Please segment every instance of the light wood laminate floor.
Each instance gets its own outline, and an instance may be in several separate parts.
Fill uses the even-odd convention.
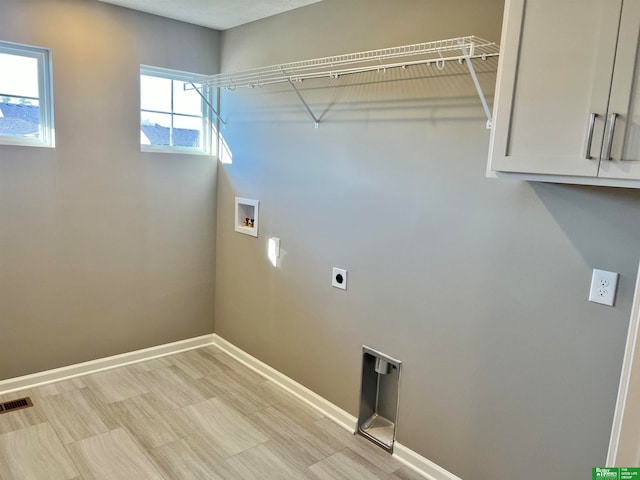
[[[352,435],[316,411],[216,348],[211,346],[2,396],[0,402],[30,395],[34,407],[0,415],[0,480],[165,480],[178,479],[227,480],[356,480],[360,479],[417,480],[422,478],[393,459],[386,452],[359,436]]]

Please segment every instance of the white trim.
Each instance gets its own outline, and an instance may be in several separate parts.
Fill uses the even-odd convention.
[[[174,354],[210,345],[214,345],[252,370],[272,381],[277,385],[303,401],[353,434],[357,427],[357,418],[295,381],[237,347],[215,333],[201,336],[126,353],[6,380],[0,381],[0,394],[8,393],[60,381]],[[434,463],[395,441],[393,457],[412,470],[428,480],[462,480]]]
[[[282,388],[303,401],[321,413],[352,433],[356,432],[357,424],[357,419],[348,413],[322,397],[261,361],[247,353],[216,334],[214,334],[213,344],[249,368],[272,381]]]
[[[205,82],[209,76],[201,74],[188,72],[167,68],[141,64],[140,69],[141,75],[146,75],[159,77],[186,82],[201,83]]]
[[[216,156],[213,152],[206,151],[195,147],[181,147],[163,146],[141,143],[141,147],[140,151],[143,153],[160,153],[179,154],[207,156]]]
[[[214,124],[213,115],[214,89],[206,89],[206,91],[198,91],[198,96],[202,97],[201,102],[201,115],[188,114],[184,115],[177,112],[174,107],[174,81],[189,83],[200,83],[205,76],[199,74],[140,64],[140,105],[141,121],[143,112],[166,114],[171,117],[171,128],[173,128],[175,116],[186,116],[201,119],[202,123],[200,132],[202,137],[200,143],[201,147],[186,147],[171,145],[154,145],[141,143],[141,152],[149,152],[182,154],[215,156],[213,145],[214,138]],[[142,76],[163,78],[171,81],[170,111],[155,111],[142,108]]]
[[[55,148],[53,105],[53,84],[51,53],[50,49],[8,42],[0,41],[0,53],[35,59],[37,63],[37,71],[39,114],[39,137],[23,136],[0,135],[0,145],[10,145]],[[20,95],[12,95],[13,92],[3,91],[2,95],[13,96],[20,99]]]
[[[615,411],[606,463],[606,465],[612,467],[620,462],[618,458],[621,438],[625,420],[625,415],[627,400],[629,396],[629,391],[632,380],[634,363],[638,366],[639,358],[636,358],[636,348],[640,340],[639,334],[640,330],[640,266],[639,266],[630,321],[629,324],[626,344]],[[632,423],[630,418],[627,422],[628,428],[638,428],[628,425]]]
[[[161,357],[213,344],[214,334],[209,334],[201,336],[125,353],[63,367],[14,378],[0,381],[0,395],[28,388],[35,387],[76,377]]]
[[[462,480],[462,479],[403,445],[395,441],[393,457],[418,474],[429,480]]]

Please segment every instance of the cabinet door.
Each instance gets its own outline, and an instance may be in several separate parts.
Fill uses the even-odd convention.
[[[489,170],[541,174],[581,176],[597,176],[613,67],[622,0],[507,0],[505,14],[494,111],[495,115],[491,141]],[[594,122],[591,149],[587,152],[591,114],[597,115]]]
[[[640,179],[640,62],[638,56],[638,45],[640,34],[640,0],[624,1],[621,18],[609,109],[609,127],[611,127],[611,114],[616,115],[615,127],[612,132],[607,129],[600,167],[599,176],[607,178]],[[611,150],[609,155],[608,138],[611,132]]]

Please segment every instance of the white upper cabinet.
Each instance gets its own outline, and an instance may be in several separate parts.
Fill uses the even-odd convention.
[[[637,92],[640,87],[637,58],[640,29],[640,0],[507,0],[505,9],[491,139],[488,170],[494,174],[545,181],[640,187],[640,154],[640,99]]]
[[[620,21],[619,36],[608,111],[608,118],[610,129],[606,134],[611,136],[611,151],[605,141],[606,150],[603,154],[600,166],[599,176],[606,178],[627,178],[640,179],[640,79],[639,74],[640,64],[638,44],[640,36],[640,0],[625,0]]]

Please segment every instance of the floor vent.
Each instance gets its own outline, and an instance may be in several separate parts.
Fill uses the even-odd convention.
[[[29,397],[26,397],[6,402],[0,403],[0,414],[9,413],[9,412],[25,408],[32,407],[33,403]]]

